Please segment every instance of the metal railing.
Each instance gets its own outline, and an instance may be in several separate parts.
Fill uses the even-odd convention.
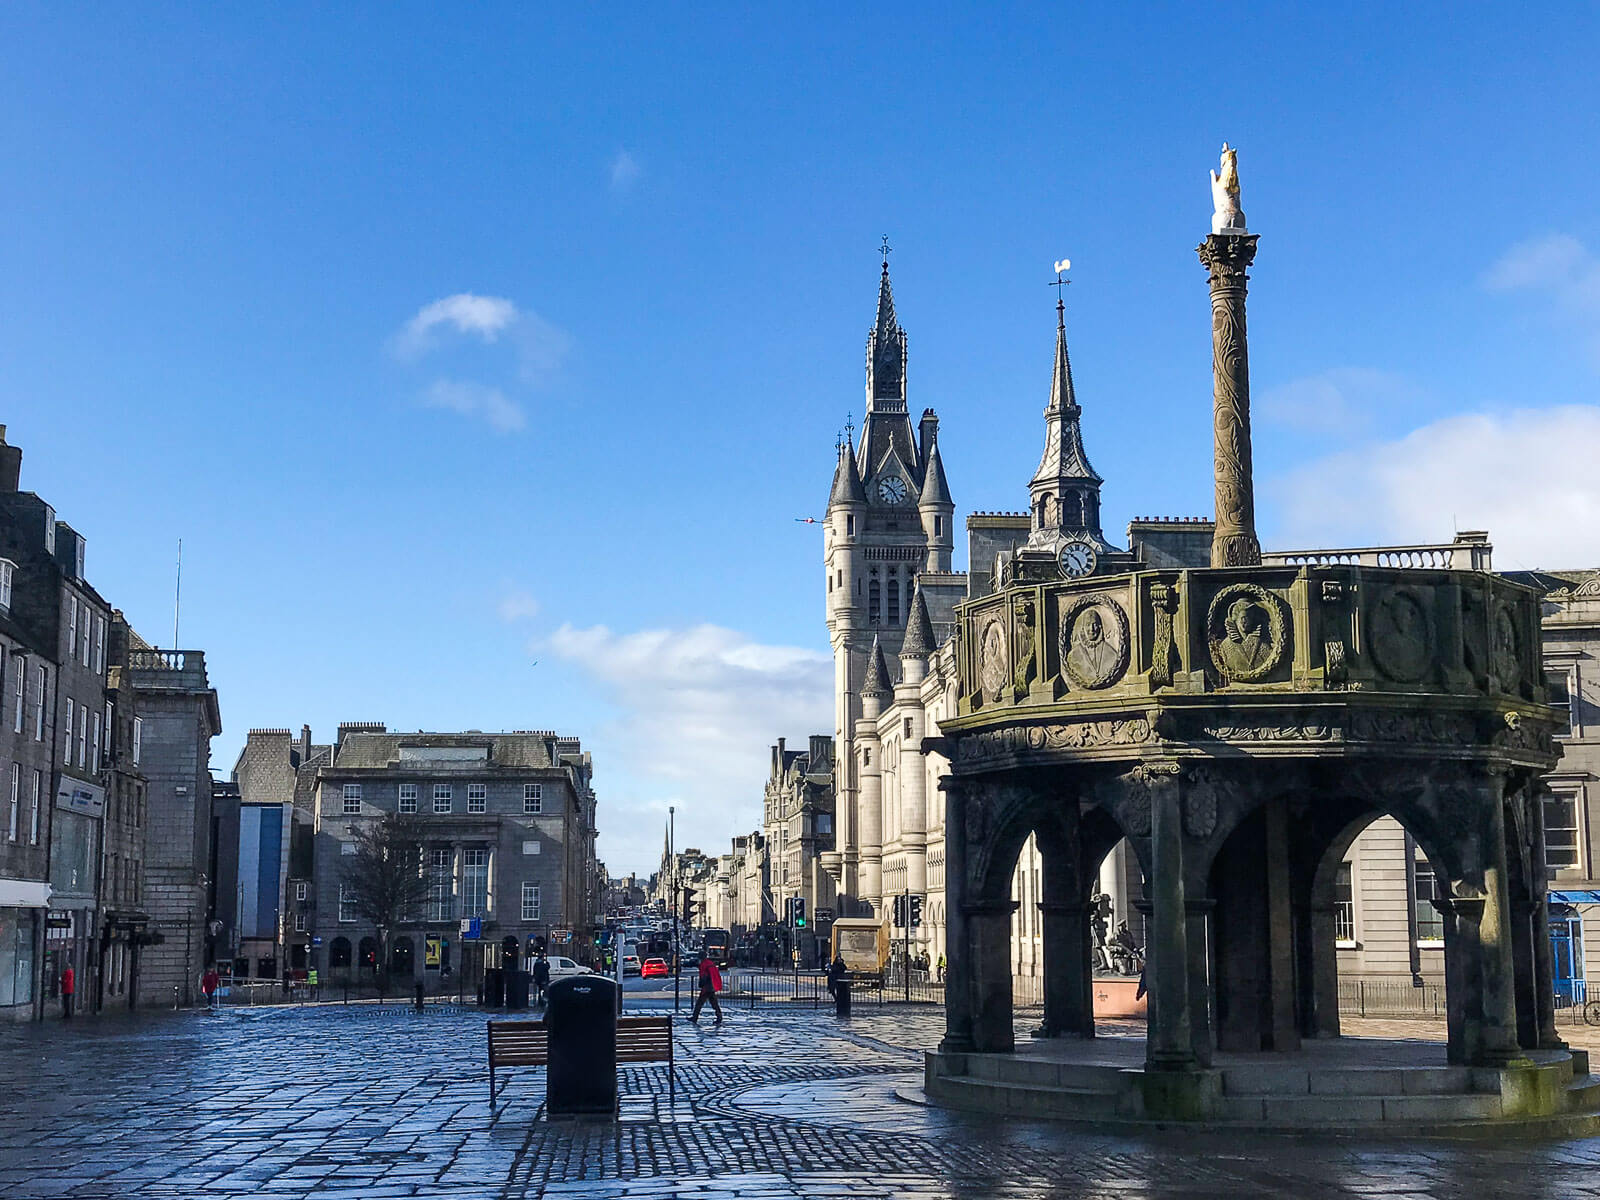
[[[1382,980],[1340,979],[1338,983],[1338,1005],[1340,1014],[1349,1016],[1442,1017],[1446,1014],[1445,990],[1440,984],[1428,983],[1419,986],[1406,979]]]

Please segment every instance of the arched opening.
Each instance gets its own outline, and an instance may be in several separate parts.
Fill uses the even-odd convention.
[[[358,970],[363,973],[375,974],[377,966],[377,942],[372,936],[361,938],[358,947]]]
[[[408,936],[399,936],[392,941],[390,952],[390,970],[393,975],[403,979],[411,977],[415,973],[414,964],[414,947],[412,939]]]
[[[349,970],[352,963],[352,945],[348,937],[338,936],[333,939],[330,945],[329,958],[329,970]]]

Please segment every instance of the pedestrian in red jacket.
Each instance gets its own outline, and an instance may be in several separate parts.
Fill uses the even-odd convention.
[[[69,962],[62,971],[60,979],[60,988],[64,1020],[72,1017],[75,988],[75,972]]]
[[[716,1017],[715,1024],[720,1025],[723,1019],[717,995],[722,986],[722,981],[717,965],[707,952],[702,958],[699,965],[699,987],[697,996],[692,1009],[690,1021],[697,1022],[699,1014],[704,1004],[709,1000]]]

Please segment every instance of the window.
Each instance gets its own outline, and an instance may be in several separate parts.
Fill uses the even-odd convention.
[[[306,932],[307,926],[306,914],[298,912],[294,915],[294,928],[296,932]]]
[[[359,783],[345,783],[342,790],[343,814],[349,815],[359,814],[361,810],[362,788]]]
[[[871,749],[867,747],[863,747],[863,766],[870,766],[872,763],[872,756]]]
[[[482,917],[486,915],[488,896],[488,851],[484,849],[470,849],[463,852],[463,901],[462,916],[467,917]]]
[[[910,738],[913,733],[913,725],[912,718],[904,718],[903,725],[903,737]]]
[[[308,899],[308,884],[304,881],[298,881],[295,886],[295,899],[302,902]]]
[[[78,759],[77,764],[80,769],[86,768],[88,761],[88,710],[86,706],[80,704],[78,716]]]
[[[341,883],[339,887],[338,920],[344,924],[356,921],[355,902],[350,885]]]
[[[816,813],[815,822],[815,830],[818,835],[831,835],[833,831],[832,813]]]
[[[132,760],[135,765],[139,765],[141,758],[142,736],[142,718],[137,717],[133,718],[132,750]]]
[[[79,603],[76,596],[69,596],[69,635],[67,659],[76,659],[78,647]]]
[[[0,560],[0,607],[9,609],[12,602],[13,576],[15,565],[8,560]]]
[[[453,789],[451,784],[434,784],[433,789],[433,812],[437,814],[446,814],[452,812],[453,806]]]
[[[13,762],[11,772],[9,813],[8,824],[8,840],[14,842],[18,840],[20,825],[20,814],[21,764]]]
[[[1337,943],[1354,943],[1355,937],[1354,904],[1352,866],[1349,862],[1343,862],[1337,868],[1333,886],[1335,913],[1335,938]]]
[[[935,515],[934,526],[934,531],[935,537],[942,537],[944,532],[943,515]]]
[[[74,715],[74,700],[69,697],[66,701],[66,710],[65,733],[63,755],[63,765],[71,766],[72,758],[73,721]]]
[[[524,814],[536,815],[542,813],[542,785],[537,783],[524,784]]]
[[[521,905],[521,920],[526,921],[537,921],[541,919],[540,912],[540,887],[536,884],[524,882],[522,886]]]
[[[1545,794],[1544,807],[1546,866],[1553,869],[1579,868],[1577,798],[1573,793],[1552,793]]]
[[[398,812],[415,814],[418,810],[418,784],[400,784],[398,795]]]
[[[43,742],[45,735],[45,712],[48,688],[48,668],[41,664],[36,669],[36,675],[38,683],[38,693],[35,712],[35,723],[34,740]]]
[[[881,586],[878,579],[872,577],[868,584],[868,617],[869,623],[876,624],[881,621]]]
[[[1443,942],[1443,917],[1441,912],[1433,906],[1432,901],[1441,894],[1434,871],[1425,858],[1418,858],[1413,862],[1414,874],[1413,896],[1416,920],[1416,934],[1418,943]]]
[[[94,669],[97,674],[104,675],[106,667],[105,656],[106,621],[103,616],[96,616],[94,651]]]
[[[16,710],[14,716],[14,732],[19,734],[23,732],[25,720],[26,697],[25,692],[26,670],[26,659],[18,659],[15,683],[15,698]]]
[[[29,844],[37,845],[40,839],[41,805],[44,788],[43,773],[42,769],[34,769],[31,793],[30,830]]]
[[[107,761],[111,760],[112,742],[112,733],[113,729],[112,722],[113,708],[111,702],[107,700],[104,711],[104,730],[102,746],[102,756]]]
[[[846,534],[852,537],[855,533],[855,519],[853,515],[846,514]]]
[[[445,921],[455,919],[451,903],[452,893],[452,879],[451,850],[447,848],[435,848],[428,851],[429,886],[428,919],[432,921]]]
[[[468,784],[467,797],[469,813],[486,813],[486,784]]]
[[[888,580],[887,593],[887,607],[886,622],[893,627],[900,624],[900,586],[898,577],[893,577]]]
[[[90,769],[97,774],[100,770],[101,762],[102,727],[100,714],[96,712],[93,719],[93,736],[90,760]]]

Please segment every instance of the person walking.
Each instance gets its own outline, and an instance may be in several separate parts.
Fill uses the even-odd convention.
[[[207,1007],[211,1009],[217,1008],[219,999],[218,994],[220,983],[220,977],[214,966],[210,966],[203,974],[200,983],[202,993],[205,998]]]
[[[62,1005],[63,1019],[71,1019],[73,1012],[75,985],[75,973],[70,961],[64,968],[60,977],[60,989]]]
[[[532,969],[532,979],[536,989],[537,1003],[542,1006],[546,1003],[547,993],[550,980],[550,966],[546,952],[541,951],[536,959]]]
[[[947,963],[945,954],[941,954],[937,961],[937,980],[942,983],[945,977]]]
[[[699,1014],[703,1006],[708,1000],[716,1016],[715,1025],[720,1026],[723,1019],[717,995],[723,984],[717,965],[709,953],[703,953],[699,966],[699,989],[689,1020],[697,1023]]]

